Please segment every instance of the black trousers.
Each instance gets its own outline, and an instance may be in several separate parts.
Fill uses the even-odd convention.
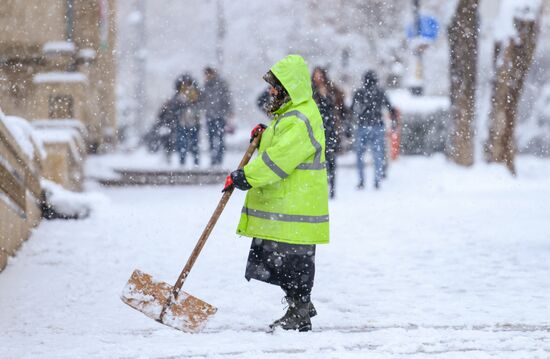
[[[209,146],[211,153],[212,165],[222,164],[225,150],[225,146],[224,141],[226,120],[223,118],[208,118],[207,122]]]
[[[248,258],[245,274],[246,280],[254,279],[281,287],[287,296],[307,302],[310,301],[310,295],[314,284],[315,268],[315,245],[297,245],[278,242],[257,238],[253,238]]]

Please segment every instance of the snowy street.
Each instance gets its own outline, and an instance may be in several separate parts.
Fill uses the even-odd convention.
[[[244,195],[236,191],[183,288],[219,309],[202,334],[188,335],[157,323],[119,301],[120,292],[135,267],[169,283],[175,280],[219,199],[221,186],[102,188],[88,181],[94,208],[91,218],[78,221],[43,221],[0,277],[0,358],[286,358],[550,358],[550,222],[550,162],[527,157],[518,158],[518,178],[511,177],[503,167],[480,165],[466,170],[447,163],[442,157],[427,158],[405,157],[392,166],[380,192],[372,189],[372,168],[368,167],[368,188],[358,193],[354,168],[341,168],[337,173],[337,198],[330,203],[331,244],[318,247],[316,262],[317,268],[313,299],[319,313],[313,320],[313,333],[280,332],[264,334],[265,327],[284,312],[281,290],[263,283],[244,281],[244,268],[250,240],[234,235]]]
[[[550,0],[259,1],[189,0],[51,0],[30,2],[6,0],[0,6],[0,359],[550,359],[550,19]]]

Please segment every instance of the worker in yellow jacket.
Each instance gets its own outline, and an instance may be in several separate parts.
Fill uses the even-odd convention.
[[[311,331],[311,317],[317,313],[310,299],[314,280],[316,244],[329,243],[328,189],[325,156],[325,140],[322,118],[312,96],[312,87],[307,64],[301,56],[289,55],[275,64],[263,78],[270,86],[270,99],[267,105],[272,120],[269,126],[258,124],[252,132],[252,137],[262,133],[258,156],[242,169],[233,172],[228,176],[224,190],[233,187],[248,191],[236,234],[253,238],[245,274],[247,280],[254,279],[280,286],[285,293],[288,309],[284,316],[269,326],[273,329],[278,327],[288,330]]]

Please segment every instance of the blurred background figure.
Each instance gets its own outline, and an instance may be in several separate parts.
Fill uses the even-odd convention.
[[[197,82],[189,75],[187,74],[180,77],[181,82],[179,94],[179,98],[182,103],[182,108],[177,125],[177,149],[179,153],[181,166],[185,164],[186,156],[189,151],[192,154],[195,166],[199,166],[199,141],[200,119],[200,108],[199,104],[200,94]]]
[[[257,106],[261,111],[267,113],[265,114],[269,115],[268,107],[270,100],[270,92],[269,88],[267,88],[261,92],[256,101]]]
[[[338,145],[338,134],[336,118],[337,107],[336,104],[336,97],[331,90],[326,69],[321,67],[316,67],[313,72],[312,77],[313,93],[313,97],[318,107],[322,117],[325,130],[325,135],[326,151],[325,155],[326,159],[330,198],[334,198],[335,194],[335,181],[336,159],[336,153]]]
[[[357,121],[356,141],[357,161],[357,166],[359,177],[358,189],[364,189],[364,156],[368,147],[372,151],[374,162],[374,187],[379,190],[381,181],[384,175],[385,152],[386,148],[385,143],[385,135],[386,131],[382,113],[383,107],[386,107],[390,112],[392,118],[395,118],[395,111],[387,97],[385,91],[378,86],[378,78],[374,71],[370,70],[365,73],[362,86],[354,92],[351,109]]]
[[[204,76],[205,82],[201,97],[202,108],[205,112],[206,122],[208,131],[209,147],[211,154],[211,162],[212,166],[222,165],[225,148],[224,142],[225,130],[228,118],[232,115],[232,102],[229,88],[226,82],[217,72],[213,67],[206,67],[204,70]]]
[[[162,105],[157,118],[157,121],[150,132],[150,138],[156,137],[158,141],[148,141],[149,144],[158,142],[163,149],[168,163],[170,163],[172,155],[177,149],[178,143],[178,129],[181,116],[186,106],[182,92],[184,81],[187,75],[181,75],[175,80],[174,87],[176,91],[174,95]],[[153,149],[151,145],[149,145],[149,149]]]
[[[346,128],[353,125],[349,115],[349,108],[345,104],[345,96],[344,91],[335,84],[327,75],[327,85],[329,89],[329,92],[334,101],[334,119],[336,126],[336,153],[340,153],[344,151],[342,144],[342,136],[345,136]]]

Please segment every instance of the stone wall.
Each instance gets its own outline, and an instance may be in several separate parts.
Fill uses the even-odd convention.
[[[34,158],[30,158],[24,154],[20,147],[4,124],[0,120],[0,271],[5,267],[8,256],[13,255],[23,241],[29,237],[31,229],[39,223],[41,216],[39,201],[41,194],[40,180],[41,160],[36,150]]]

